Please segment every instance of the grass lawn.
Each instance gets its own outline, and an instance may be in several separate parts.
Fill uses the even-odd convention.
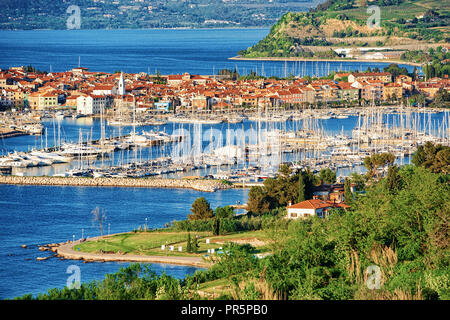
[[[224,294],[233,295],[235,287],[232,282],[229,278],[222,278],[210,281],[199,284],[197,290],[201,293],[208,295],[217,297]],[[241,279],[238,281],[240,282],[244,279],[250,279],[250,275],[247,273],[243,273],[245,274],[241,274]]]
[[[209,295],[219,296],[223,294],[231,294],[233,291],[233,287],[229,279],[223,278],[211,281],[200,284],[198,288],[198,291],[203,293]]]
[[[139,255],[192,256],[202,256],[208,253],[208,249],[220,250],[226,242],[233,241],[238,241],[241,243],[251,242],[249,243],[258,244],[254,253],[261,253],[269,251],[267,247],[262,242],[267,239],[263,231],[256,231],[238,232],[230,234],[216,236],[212,236],[211,232],[190,232],[192,240],[197,235],[199,236],[198,241],[198,253],[186,253],[188,232],[173,232],[153,231],[151,232],[133,232],[107,236],[102,239],[84,242],[75,246],[73,250],[78,250],[82,252],[94,253],[102,251],[108,253],[123,253]],[[170,251],[168,246],[174,246],[174,250]],[[166,246],[166,250],[161,250],[162,245]],[[181,245],[182,251],[177,251]],[[210,240],[209,244],[206,243],[206,239]]]

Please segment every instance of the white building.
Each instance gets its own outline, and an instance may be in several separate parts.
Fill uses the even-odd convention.
[[[77,113],[80,114],[87,115],[100,114],[101,110],[104,110],[106,107],[106,97],[103,95],[92,95],[83,94],[77,98]]]
[[[383,53],[379,52],[374,52],[372,53],[365,53],[364,55],[360,56],[361,59],[374,60],[379,60],[386,59],[386,57]]]
[[[324,217],[328,215],[328,211],[332,208],[339,208],[346,209],[350,207],[343,203],[337,203],[329,201],[326,201],[318,199],[312,199],[310,200],[306,200],[296,204],[287,206],[287,219],[294,219],[310,217],[315,215],[319,217]]]
[[[330,207],[330,204],[321,200],[317,200],[308,200],[292,205],[287,206],[287,218],[292,219],[305,218],[311,216],[318,215],[322,216],[324,210]]]

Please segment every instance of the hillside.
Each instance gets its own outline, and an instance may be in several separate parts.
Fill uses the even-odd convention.
[[[261,57],[275,57],[332,58],[337,57],[337,53],[331,49],[338,47],[342,48],[363,47],[389,47],[395,50],[413,50],[425,44],[434,46],[450,42],[450,3],[434,0],[388,0],[358,1],[328,0],[327,2],[308,12],[290,12],[283,15],[277,23],[273,25],[268,35],[256,45],[240,52],[241,56],[248,58]],[[377,4],[380,8],[380,28],[368,26],[368,20],[374,12],[367,13],[368,7]]]
[[[154,28],[182,28],[225,27],[268,27],[275,23],[281,15],[289,11],[304,11],[324,0],[270,0],[131,0],[64,0],[60,1],[46,0],[2,0],[0,14],[0,29],[66,29],[66,23],[71,14],[66,11],[72,5],[79,6],[81,17],[81,29]]]

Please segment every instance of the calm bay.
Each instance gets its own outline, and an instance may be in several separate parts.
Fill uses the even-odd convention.
[[[38,245],[81,238],[83,232],[85,236],[98,236],[98,230],[92,225],[90,212],[97,206],[106,210],[110,233],[126,232],[144,224],[147,217],[150,227],[161,227],[170,221],[186,219],[192,202],[198,197],[205,196],[213,208],[247,201],[247,190],[237,189],[206,193],[190,190],[162,189],[53,187],[0,185],[0,299],[11,298],[28,293],[37,294],[51,288],[65,286],[68,275],[66,271],[68,266],[74,264],[81,268],[81,278],[83,282],[102,279],[106,273],[115,272],[127,264],[113,263],[92,263],[84,264],[79,261],[60,260],[53,258],[43,261],[36,261],[37,257],[47,255],[37,250]],[[24,65],[33,65],[38,69],[56,72],[65,71],[80,65],[94,71],[113,72],[117,70],[130,73],[145,72],[167,74],[180,74],[186,72],[193,74],[212,74],[223,68],[236,69],[242,74],[257,70],[259,74],[281,76],[287,72],[297,75],[324,75],[330,71],[365,70],[369,67],[383,69],[386,63],[330,62],[236,61],[227,59],[236,55],[238,51],[256,43],[268,33],[269,29],[204,29],[200,30],[72,30],[0,31],[0,68]],[[93,129],[93,138],[99,138],[99,120],[75,119],[62,122],[62,133],[68,140],[77,141],[80,127],[85,135]],[[31,136],[24,136],[0,141],[1,153],[16,150],[23,150],[42,145],[43,141]],[[322,122],[324,128],[332,133],[344,130],[347,135],[357,124],[357,116],[345,120],[330,119]],[[153,268],[158,273],[165,273],[181,278],[194,272],[197,268],[154,264]],[[44,124],[48,130],[48,144],[52,145],[55,125],[48,121]],[[174,129],[170,124],[157,129],[169,132]],[[248,128],[255,124],[246,122],[244,127]],[[217,125],[216,129],[225,130],[224,125]],[[25,243],[29,248],[20,248]],[[443,117],[439,113],[432,117]],[[406,66],[411,72],[414,67]]]

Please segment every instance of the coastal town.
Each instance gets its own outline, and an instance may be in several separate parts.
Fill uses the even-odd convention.
[[[394,75],[388,72],[335,72],[331,79],[308,79],[296,77],[285,79],[266,78],[261,76],[247,77],[233,80],[233,74],[231,70],[220,75],[192,75],[188,73],[162,76],[143,73],[134,74],[94,72],[82,67],[63,72],[43,73],[27,72],[25,67],[13,67],[8,70],[0,70],[0,107],[18,110],[28,109],[42,115],[47,111],[55,111],[69,112],[75,115],[98,115],[102,109],[117,116],[121,111],[136,109],[137,112],[166,112],[177,113],[190,110],[217,111],[244,110],[254,108],[272,109],[277,107],[285,109],[330,106],[356,103],[358,105],[366,103],[400,102],[402,98],[421,93],[426,99],[434,99],[438,94],[449,90],[450,79],[436,77],[428,79],[418,75]]]
[[[336,316],[340,302],[326,308],[325,301],[384,300],[449,300],[450,124],[450,3],[434,0],[203,0],[189,1],[155,0],[7,1],[0,11],[0,187],[0,300],[13,300],[7,305],[20,307],[18,301],[35,300],[146,300],[142,306],[169,319],[194,318],[278,318],[284,313],[304,311],[308,304],[294,304],[292,300],[324,300],[310,305],[315,315],[331,309]],[[115,311],[116,303],[98,311]],[[285,304],[267,300],[291,300]]]
[[[293,165],[318,171],[328,168],[353,170],[364,163],[366,157],[378,152],[391,152],[402,162],[409,161],[418,145],[431,141],[449,145],[449,114],[445,113],[441,122],[431,121],[430,116],[445,106],[450,84],[448,77],[426,79],[418,74],[400,74],[398,66],[390,65],[396,74],[380,70],[348,73],[335,72],[324,78],[298,77],[280,78],[259,76],[255,73],[241,77],[231,70],[223,70],[214,76],[185,74],[161,75],[93,72],[81,66],[66,72],[42,73],[31,67],[14,67],[0,72],[1,105],[6,110],[2,119],[2,138],[25,134],[40,135],[40,144],[27,153],[9,152],[0,157],[1,172],[5,174],[34,175],[22,169],[72,163],[72,166],[51,174],[58,177],[79,176],[119,178],[158,176],[166,178],[171,174],[179,173],[178,178],[208,178],[230,181],[238,185],[256,183],[275,175],[281,163],[288,162]],[[101,119],[101,137],[97,140],[79,135],[78,141],[64,141],[60,133],[63,118],[79,119],[83,117]],[[319,122],[328,119],[345,119],[358,116],[358,123],[350,135],[326,133]],[[46,120],[53,120],[53,138],[48,136],[42,123]],[[202,125],[217,125],[222,123],[227,126],[216,132],[212,129],[202,129]],[[106,136],[105,123],[110,127],[118,129],[119,134]],[[213,150],[202,150],[206,135]],[[243,130],[245,121],[251,124],[244,135],[235,130]],[[172,134],[162,131],[169,123],[172,127]],[[217,141],[217,134],[225,137],[225,141]],[[138,128],[156,128],[147,132]],[[94,161],[101,159],[101,167]],[[106,167],[104,159],[111,159]],[[130,129],[129,133],[124,133],[124,128]],[[48,147],[48,141],[53,141],[53,145]]]

